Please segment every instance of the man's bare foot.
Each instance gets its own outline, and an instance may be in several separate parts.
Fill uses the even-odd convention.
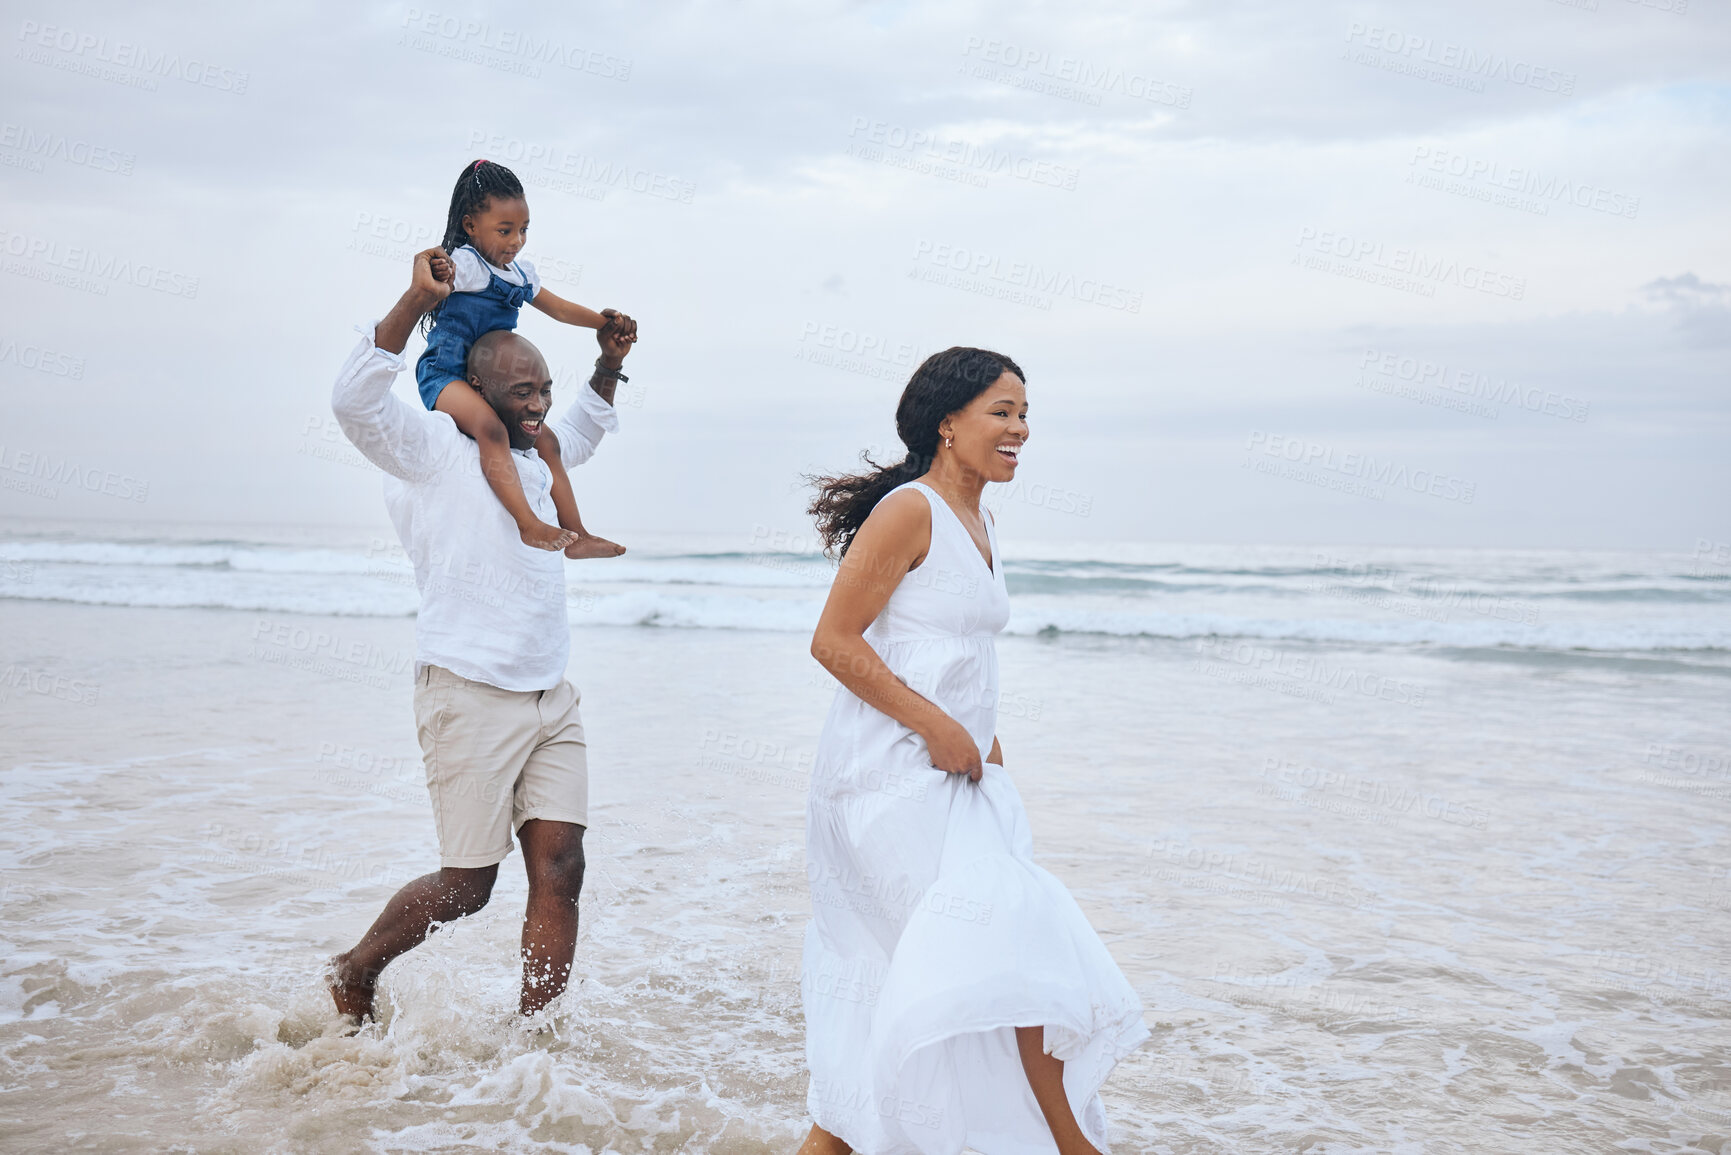
[[[582,534],[577,536],[574,542],[565,547],[564,552],[568,558],[577,559],[608,558],[619,556],[626,552],[626,547],[591,534]]]
[[[377,976],[367,974],[354,966],[346,953],[331,958],[327,973],[328,985],[338,1012],[357,1024],[373,1017],[375,992]]]
[[[557,551],[565,549],[578,539],[577,535],[569,530],[539,522],[535,522],[526,527],[520,526],[520,536],[525,545],[550,551]]]

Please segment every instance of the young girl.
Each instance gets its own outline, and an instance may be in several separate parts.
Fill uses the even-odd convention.
[[[467,381],[467,357],[471,346],[485,331],[516,328],[519,307],[526,301],[559,322],[599,330],[619,314],[610,309],[599,313],[545,291],[531,263],[515,259],[525,244],[530,215],[521,183],[507,167],[483,159],[465,168],[454,189],[442,246],[449,259],[433,261],[434,276],[453,285],[453,293],[430,315],[427,345],[415,368],[419,392],[428,408],[450,415],[459,429],[478,443],[483,476],[517,524],[525,544],[579,558],[612,557],[626,552],[623,546],[588,533],[581,522],[555,434],[543,423],[534,444],[537,452],[550,471],[559,527],[548,526],[532,512],[511,454],[508,432],[491,406]]]

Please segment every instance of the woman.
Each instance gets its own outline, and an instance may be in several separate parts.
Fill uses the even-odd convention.
[[[1105,1143],[1105,1119],[1097,1091],[1115,1063],[1147,1037],[1139,1000],[1063,885],[1034,863],[1027,819],[995,733],[998,675],[994,637],[1008,621],[1009,607],[993,524],[979,504],[985,482],[1012,480],[1029,431],[1023,374],[1013,361],[989,350],[957,347],[930,356],[911,377],[897,408],[897,432],[909,451],[901,463],[859,475],[822,479],[811,509],[826,545],[843,559],[812,642],[812,653],[841,683],[819,741],[808,808],[807,866],[814,911],[806,936],[802,974],[813,1125],[801,1152],[955,1153],[967,1146],[989,1155],[1096,1153]]]

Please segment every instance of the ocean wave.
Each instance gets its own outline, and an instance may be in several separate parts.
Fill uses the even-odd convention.
[[[1390,646],[1618,651],[1731,649],[1731,579],[1683,571],[1674,558],[1656,557],[1645,567],[1618,555],[1598,560],[1527,554],[1489,558],[1470,551],[1431,551],[1422,561],[1392,556],[1364,566],[1302,565],[1303,550],[1284,550],[1281,556],[1249,560],[1220,551],[1218,567],[1187,560],[1038,557],[1005,563],[1014,611],[1008,632],[1175,639],[1242,638],[1274,642]],[[413,616],[419,604],[412,571],[394,541],[376,538],[365,544],[288,546],[234,541],[133,541],[17,540],[0,543],[0,598],[117,606],[217,609],[343,616]],[[722,550],[639,552],[612,561],[567,563],[568,604],[572,624],[804,632],[813,628],[834,575],[834,563],[814,553]]]
[[[1622,566],[1564,568],[1553,563],[1511,566],[1507,558],[1491,562],[1463,551],[1449,565],[1398,559],[1355,564],[1270,562],[1259,565],[1037,558],[1005,560],[1012,593],[1053,595],[1227,593],[1292,597],[1312,594],[1454,596],[1459,594],[1540,599],[1731,602],[1731,574],[1692,572],[1670,557],[1641,572]],[[0,541],[0,561],[24,564],[229,570],[242,573],[373,575],[383,569],[410,572],[395,539],[377,538],[360,548],[292,547],[243,542]],[[599,563],[575,563],[570,575],[594,583],[827,589],[835,574],[835,562],[816,552],[720,550],[703,552],[634,553]]]
[[[375,576],[381,572],[413,573],[395,539],[374,538],[368,546],[354,549],[302,548],[230,542],[191,543],[18,541],[0,542],[0,563],[37,566],[67,566],[148,570],[226,570],[242,573]],[[662,584],[828,589],[836,566],[818,554],[725,552],[721,553],[627,556],[602,562],[568,563],[571,575],[613,584],[647,582]]]
[[[15,541],[0,543],[0,561],[26,564],[189,569],[225,569],[240,572],[326,574],[364,574],[393,556],[394,541],[380,541],[375,550],[357,551],[320,548],[298,548],[234,542],[208,542],[204,543]]]
[[[1700,623],[1572,623],[1531,626],[1493,621],[1426,622],[1338,618],[1257,618],[1218,612],[1185,613],[1018,604],[1005,633],[1027,636],[1085,635],[1176,640],[1243,639],[1273,643],[1440,647],[1471,649],[1502,647],[1623,652],[1654,650],[1731,650],[1731,628],[1704,631]],[[357,584],[342,590],[274,585],[218,586],[186,583],[172,586],[3,589],[0,598],[145,608],[195,608],[340,616],[413,616],[418,600],[413,587]],[[650,589],[610,592],[575,586],[568,591],[567,602],[572,627],[619,626],[809,633],[815,626],[823,605],[819,598],[752,597],[726,591],[708,592]]]
[[[1339,618],[1254,618],[1221,613],[1189,613],[1132,612],[1023,604],[1015,607],[1006,633],[1025,635],[1091,634],[1183,640],[1213,638],[1276,642],[1469,648],[1502,647],[1626,652],[1646,650],[1731,650],[1731,625],[1706,632],[1697,623],[1563,623],[1531,625],[1493,620],[1437,621]]]

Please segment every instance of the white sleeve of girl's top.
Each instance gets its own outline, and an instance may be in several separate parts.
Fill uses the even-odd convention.
[[[531,290],[529,296],[531,301],[538,295],[542,287],[541,278],[531,262],[520,258],[514,262],[522,273]]]
[[[467,292],[477,292],[486,288],[490,280],[490,274],[484,262],[472,248],[463,245],[450,254],[454,269],[455,277],[453,287],[454,291]]]

